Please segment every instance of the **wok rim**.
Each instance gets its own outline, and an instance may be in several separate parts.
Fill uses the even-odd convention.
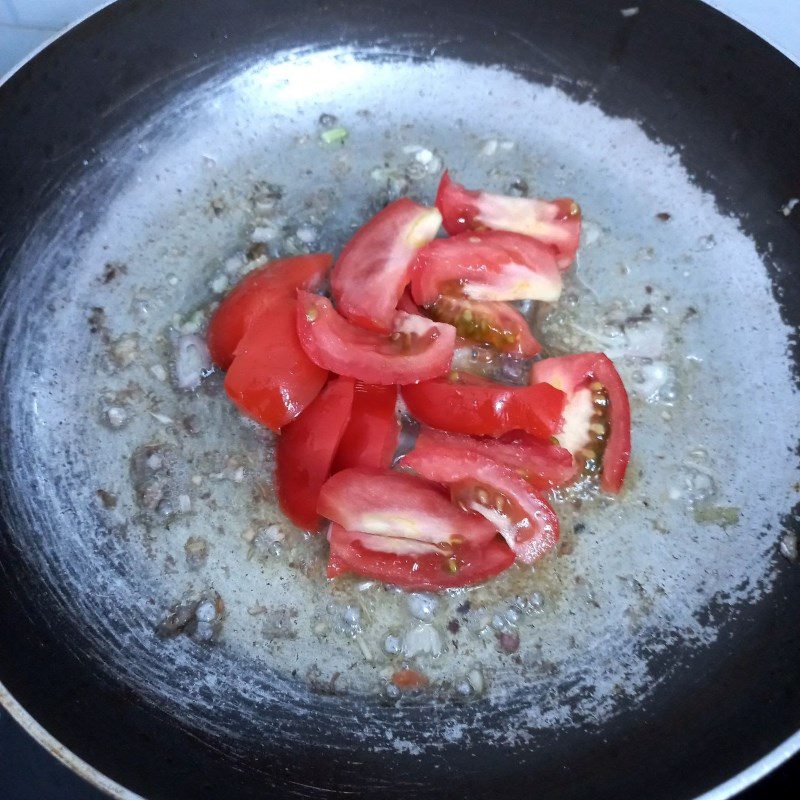
[[[0,682],[0,707],[7,711],[13,720],[46,751],[74,773],[105,794],[118,800],[146,800],[142,796],[132,792],[85,761],[55,738],[27,712],[23,706],[15,699],[2,682]]]

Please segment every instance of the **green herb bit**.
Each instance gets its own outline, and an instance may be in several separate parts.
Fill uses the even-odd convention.
[[[322,131],[320,137],[324,143],[330,145],[338,143],[343,144],[348,135],[348,131],[344,127],[339,126]]]
[[[738,507],[726,506],[707,506],[694,509],[694,518],[697,523],[702,524],[714,524],[725,527],[737,524],[740,519],[740,510]]]

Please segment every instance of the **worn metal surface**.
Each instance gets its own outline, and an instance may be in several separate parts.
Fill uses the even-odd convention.
[[[480,36],[482,16],[468,8],[443,39],[444,16],[423,20],[409,6],[380,21],[361,8],[318,8],[307,31],[296,31],[283,5],[236,4],[242,18],[227,23],[202,4],[212,44],[175,53],[164,39],[125,52],[118,35],[182,23],[181,7],[158,11],[138,3],[110,12],[102,31],[74,31],[71,49],[44,53],[39,80],[59,96],[75,99],[84,89],[76,77],[63,85],[63,63],[126,63],[117,85],[96,91],[97,129],[81,116],[54,124],[55,106],[36,109],[26,158],[5,165],[8,228],[5,239],[3,512],[4,652],[32,651],[0,664],[0,677],[84,758],[147,796],[172,796],[232,785],[244,797],[268,786],[302,795],[318,790],[408,792],[491,794],[495,780],[522,794],[532,780],[544,796],[581,797],[590,775],[598,798],[647,785],[650,797],[695,795],[766,751],[796,726],[795,707],[781,695],[799,641],[781,617],[792,601],[794,567],[776,555],[792,505],[798,406],[787,345],[797,313],[792,245],[797,241],[797,219],[780,211],[791,198],[766,164],[776,157],[788,173],[781,118],[759,118],[730,135],[736,108],[722,96],[731,65],[701,64],[711,101],[694,97],[697,63],[662,79],[645,54],[669,17],[626,18],[609,5],[606,33],[577,32],[586,11],[582,3],[537,9],[556,40],[519,30],[514,3],[499,8],[491,44]],[[256,224],[250,201],[253,182],[283,185],[287,216],[295,229],[322,188],[334,199],[315,221],[321,246],[335,247],[382,195],[373,170],[414,159],[414,145],[428,149],[470,183],[501,189],[519,173],[544,194],[578,194],[591,224],[578,270],[577,306],[556,322],[578,348],[610,335],[606,323],[657,299],[658,352],[636,352],[642,341],[610,338],[633,386],[643,366],[666,365],[679,394],[654,396],[646,379],[636,410],[637,475],[622,503],[584,512],[597,536],[576,540],[574,556],[553,569],[552,607],[525,635],[532,655],[519,671],[470,649],[430,665],[449,678],[484,657],[494,678],[487,700],[464,705],[387,706],[363,696],[380,683],[379,668],[353,660],[354,643],[321,645],[306,634],[279,648],[252,647],[245,606],[270,576],[293,573],[275,562],[249,567],[237,535],[246,526],[249,483],[217,489],[215,509],[147,531],[131,522],[137,493],[127,483],[131,450],[161,439],[193,467],[204,452],[230,447],[229,429],[242,453],[256,453],[263,444],[212,391],[193,397],[175,395],[152,368],[164,356],[156,339],[173,318],[208,300],[221,262],[246,246]],[[208,651],[187,640],[165,644],[152,635],[154,625],[180,593],[210,584],[220,589],[230,613],[222,645]],[[731,529],[695,522],[684,484],[706,470],[713,474],[716,506],[737,508],[740,522]],[[327,668],[348,671],[350,693],[322,696],[291,676],[291,661],[317,661],[322,646]],[[144,399],[122,434],[101,426],[96,397],[104,391],[119,393],[133,380]],[[163,569],[190,532],[208,537],[218,524],[227,529],[200,572]],[[346,148],[331,152],[317,142],[317,117],[337,113],[351,132]],[[170,432],[149,411],[171,419],[190,411],[206,420],[200,443]],[[696,12],[707,26],[700,33],[730,42],[743,35],[707,12]],[[120,499],[114,514],[98,509],[95,491],[112,484]],[[114,347],[133,333],[142,362],[131,367]],[[412,181],[411,192],[430,201],[436,178],[423,172]],[[307,609],[324,593],[320,581],[293,588]],[[6,86],[4,101],[25,119],[19,80]],[[779,678],[753,677],[757,654],[767,654]],[[695,771],[674,775],[688,748],[703,754]],[[36,653],[53,652],[65,678],[44,682],[48,660]],[[124,280],[107,286],[106,263],[126,264]],[[672,23],[677,39],[692,22],[677,13]],[[258,483],[269,464],[252,462],[251,478]],[[765,68],[789,69],[764,52]],[[222,193],[226,212],[207,211]],[[605,58],[603,71],[592,75],[589,63]],[[105,321],[91,316],[100,296]],[[731,727],[740,734],[725,754]]]

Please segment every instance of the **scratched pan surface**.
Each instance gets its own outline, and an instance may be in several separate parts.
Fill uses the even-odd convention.
[[[713,789],[771,753],[772,764],[794,750],[800,724],[797,566],[789,558],[796,535],[797,353],[800,160],[796,146],[800,93],[797,67],[749,33],[699,3],[640,3],[636,14],[604,1],[537,2],[389,4],[175,1],[122,3],[97,14],[54,43],[0,87],[0,227],[3,280],[2,525],[0,532],[0,679],[6,704],[18,703],[66,749],[118,784],[147,797],[364,795],[607,797],[691,798]],[[540,321],[546,343],[611,351],[633,391],[635,453],[629,489],[618,503],[587,502],[578,518],[562,507],[566,548],[539,571],[505,577],[492,589],[441,600],[434,626],[440,632],[466,598],[491,611],[522,593],[519,654],[511,660],[472,616],[416,661],[436,679],[438,698],[398,702],[385,694],[386,675],[396,663],[381,645],[402,597],[353,584],[329,593],[318,577],[323,553],[289,528],[256,554],[246,532],[279,523],[268,487],[270,441],[227,407],[214,375],[193,395],[171,387],[171,338],[203,321],[195,316],[244,268],[241,253],[258,239],[267,253],[340,246],[356,222],[398,190],[430,202],[442,164],[471,184],[578,197],[587,219],[581,256],[560,305]],[[154,634],[175,602],[214,591],[225,601],[226,615],[215,644]],[[343,147],[322,144],[320,115],[335,115],[349,133]],[[290,603],[292,637],[267,626],[262,611]],[[161,504],[147,502],[146,469],[169,473]],[[336,630],[337,613],[357,608],[348,630]]]

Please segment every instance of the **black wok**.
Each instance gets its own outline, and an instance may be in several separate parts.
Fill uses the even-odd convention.
[[[134,621],[113,615],[115,585],[135,581],[119,531],[86,530],[89,571],[75,571],[77,536],[62,552],[51,532],[85,524],[88,499],[79,488],[98,477],[81,471],[87,453],[52,439],[61,466],[75,464],[75,475],[59,477],[41,467],[17,412],[45,396],[19,390],[21,368],[38,381],[51,366],[38,360],[37,343],[70,307],[48,299],[48,288],[76,268],[72,254],[101,222],[105,209],[137,174],[133,157],[111,166],[116,152],[108,143],[139,141],[146,156],[152,129],[175,117],[156,115],[190,100],[274,53],[295,50],[300,57],[338,47],[360,52],[364,62],[428,65],[442,58],[499,67],[536,85],[550,85],[612,118],[633,119],[648,136],[674,148],[698,187],[713,196],[720,214],[736,217],[761,256],[782,323],[796,331],[791,343],[792,376],[797,381],[797,328],[800,317],[800,211],[788,203],[800,194],[800,73],[795,65],[745,29],[698,2],[667,0],[639,2],[636,13],[620,14],[623,3],[595,0],[395,3],[174,0],[132,0],[107,7],[57,40],[0,86],[0,259],[4,284],[2,323],[3,400],[0,463],[0,700],[47,748],[113,795],[170,798],[356,795],[381,796],[587,798],[646,797],[650,800],[731,796],[800,749],[798,567],[778,551],[800,527],[783,486],[763,502],[780,505],[750,530],[770,552],[770,577],[756,601],[736,603],[719,596],[697,613],[715,625],[715,637],[695,647],[671,646],[647,652],[648,691],[620,691],[613,712],[593,721],[579,716],[576,696],[576,723],[554,729],[533,724],[525,737],[495,737],[521,705],[444,704],[396,706],[363,696],[314,691],[284,675],[274,692],[255,681],[249,695],[224,690],[237,664],[224,662],[224,647],[207,648],[187,642],[185,659],[171,649],[140,650],[135,636],[148,637],[163,614],[163,598],[143,596]],[[767,397],[773,368],[756,349],[741,353],[731,375],[739,382],[753,378]],[[781,443],[781,457],[796,450],[796,396],[784,415],[762,420]],[[385,109],[414,102],[393,84],[371,110],[377,131]],[[503,132],[503,97],[475,112],[493,115],[493,129]],[[143,683],[155,673],[175,696],[161,701]],[[745,403],[756,420],[773,412],[756,394]],[[431,738],[458,723],[469,736]],[[743,318],[750,309],[746,298],[727,313]],[[55,374],[43,394],[65,393]],[[109,624],[99,625],[88,608],[93,601]],[[190,696],[187,684],[201,685],[211,673],[217,678]],[[98,366],[89,360],[70,375],[91,373]],[[632,191],[609,180],[608,193]],[[362,76],[349,73],[356,96]],[[391,736],[408,744],[386,749]],[[41,274],[26,271],[41,259]],[[30,291],[20,287],[23,266]],[[462,158],[454,142],[450,159]]]

